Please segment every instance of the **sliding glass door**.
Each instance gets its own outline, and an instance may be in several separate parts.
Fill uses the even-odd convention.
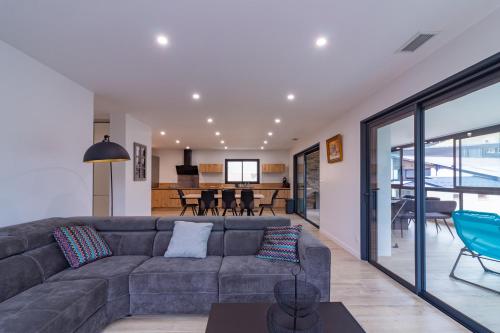
[[[425,184],[427,198],[425,202],[428,227],[425,234],[426,291],[443,302],[449,305],[494,332],[500,332],[500,320],[497,315],[500,304],[500,260],[500,223],[491,229],[492,234],[486,234],[479,229],[463,229],[459,236],[451,212],[463,209],[471,211],[500,214],[500,83],[487,81],[485,85],[473,86],[460,94],[447,96],[447,98],[422,104],[425,115],[425,164],[427,172]],[[471,257],[472,252],[464,243],[471,242],[470,247],[485,241],[483,251],[497,249],[499,258],[481,257]]]
[[[500,54],[493,57],[362,122],[362,213],[363,219],[361,239],[365,242],[362,247],[362,256],[405,286],[475,332],[500,332],[500,318],[496,315],[500,307],[500,216],[500,191]]]
[[[413,215],[414,197],[413,187],[415,174],[414,165],[413,133],[414,113],[411,108],[378,120],[370,125],[369,133],[370,139],[370,158],[371,162],[369,174],[370,228],[370,260],[382,268],[398,276],[411,286],[415,285],[415,216]]]
[[[295,182],[294,193],[296,212],[298,214],[316,226],[320,226],[320,186],[319,182],[320,162],[319,145],[315,145],[294,156],[294,176]]]

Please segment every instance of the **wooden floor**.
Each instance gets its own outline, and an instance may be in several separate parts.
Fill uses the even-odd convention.
[[[465,283],[448,277],[461,249],[465,246],[457,235],[452,223],[449,222],[454,238],[444,224],[440,224],[441,230],[437,232],[434,222],[428,221],[426,229],[426,261],[427,291],[488,328],[495,332],[500,332],[500,320],[497,315],[500,308],[500,295]],[[392,231],[392,245],[397,244],[397,248],[393,248],[391,256],[379,257],[378,262],[395,273],[413,284],[414,280],[414,248],[415,244],[414,223],[410,223],[409,230],[405,230],[402,237],[399,231]],[[484,272],[477,260],[463,256],[455,272],[457,276],[500,291],[500,276]],[[500,272],[500,263],[483,261],[489,268]]]
[[[332,279],[331,288],[333,301],[342,301],[367,332],[410,332],[443,333],[468,332],[464,328],[421,299],[404,288],[373,266],[356,258],[319,232],[305,221],[295,215],[286,215],[292,218],[294,224],[302,224],[317,235],[332,250]],[[192,315],[164,315],[162,316],[133,316],[116,321],[107,327],[103,332],[110,333],[124,332],[129,333],[171,333],[204,332],[207,321],[207,316]],[[178,211],[154,211],[153,215],[178,215]]]

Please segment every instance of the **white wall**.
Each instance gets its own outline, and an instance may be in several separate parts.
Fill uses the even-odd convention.
[[[360,121],[444,79],[500,51],[500,44],[498,40],[498,31],[500,31],[500,10],[497,10],[480,23],[472,27],[463,34],[410,70],[357,106],[333,120],[331,124],[322,130],[315,133],[308,138],[302,140],[291,151],[289,163],[293,162],[293,154],[319,141],[321,145],[320,153],[321,157],[320,175],[321,197],[321,231],[358,257],[360,252]],[[343,136],[344,150],[344,159],[341,163],[327,164],[325,140],[340,132]]]
[[[283,163],[287,166],[285,174],[261,174],[261,183],[281,183],[284,176],[288,177],[289,150],[197,150],[193,150],[192,160],[192,164],[197,165],[205,163],[215,163],[224,164],[226,159],[260,159],[260,164],[271,163]],[[160,157],[160,183],[177,183],[177,176],[175,166],[183,164],[183,150],[159,149],[155,149],[154,154]],[[225,183],[224,173],[214,174],[200,173],[199,179],[201,183]]]
[[[93,93],[49,68],[8,45],[0,40],[0,111],[1,115],[0,128],[1,155],[0,162],[0,226],[11,225],[38,219],[57,216],[90,215],[92,211],[92,165],[83,163],[82,159],[85,151],[92,144],[93,108]]]
[[[110,131],[111,141],[121,144],[129,153],[132,160],[125,162],[113,163],[114,199],[114,216],[126,216],[151,215],[151,174],[152,132],[150,127],[127,114],[112,114],[110,118]],[[147,178],[146,181],[134,181],[133,164],[133,148],[134,142],[142,144],[147,146],[147,160],[146,164],[147,170],[146,174]]]

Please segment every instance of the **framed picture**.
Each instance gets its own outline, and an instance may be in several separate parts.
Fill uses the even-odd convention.
[[[134,173],[134,181],[146,181],[147,176],[146,172],[147,148],[146,146],[138,143],[134,143],[134,161],[133,159],[134,165],[133,171]]]
[[[327,157],[328,163],[332,163],[339,162],[343,160],[342,134],[338,134],[333,137],[327,140],[326,143],[327,153]]]

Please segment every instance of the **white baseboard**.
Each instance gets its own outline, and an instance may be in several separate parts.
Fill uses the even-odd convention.
[[[320,228],[320,233],[321,233],[327,237],[329,238],[340,246],[345,250],[357,258],[360,259],[360,254],[359,250],[355,250],[349,246],[344,242],[339,239],[335,236],[330,233],[325,231]]]

